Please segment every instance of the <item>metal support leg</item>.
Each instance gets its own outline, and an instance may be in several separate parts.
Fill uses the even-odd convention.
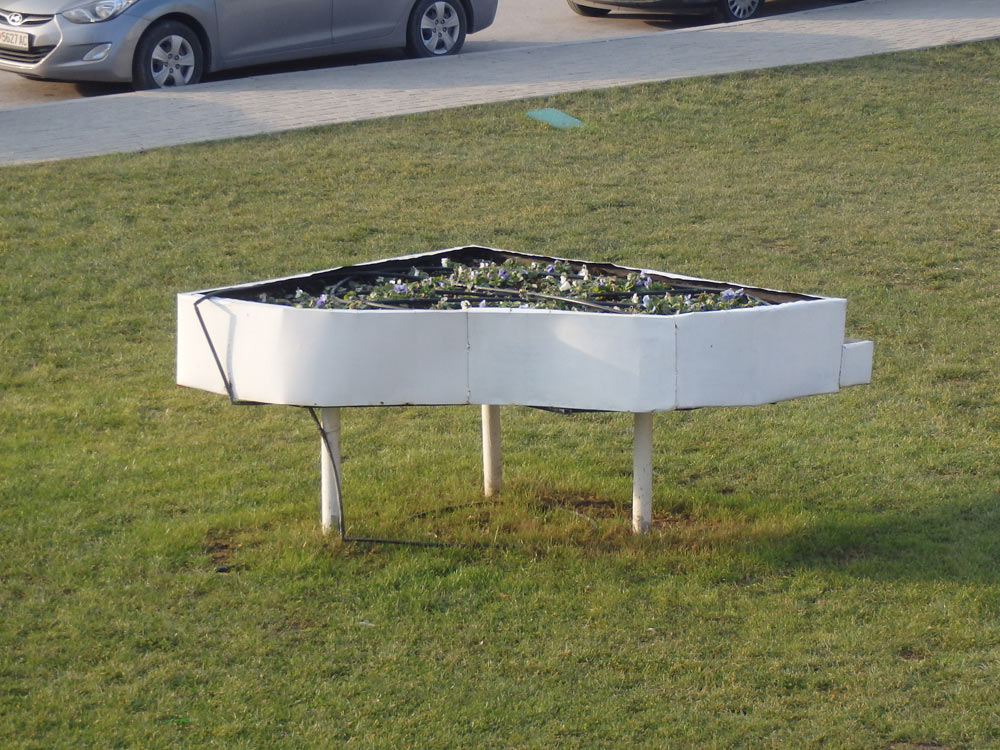
[[[342,521],[340,514],[341,502],[341,490],[339,478],[341,474],[340,428],[340,408],[322,408],[321,413],[321,428],[325,436],[325,441],[321,439],[321,523],[323,532],[328,533],[332,528],[339,527]]]
[[[502,479],[501,438],[500,417],[500,407],[496,405],[485,405],[481,405],[482,422],[483,458],[484,494],[487,498],[497,494],[501,491]]]
[[[652,517],[652,435],[653,413],[634,413],[633,493],[632,525],[635,533],[644,534],[650,530]]]

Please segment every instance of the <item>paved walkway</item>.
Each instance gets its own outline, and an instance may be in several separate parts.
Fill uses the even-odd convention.
[[[474,54],[431,60],[405,60],[229,80],[180,90],[133,93],[53,103],[0,111],[0,164],[16,164],[120,152],[135,152],[160,147],[494,102],[696,76],[848,58],[1000,37],[1000,0],[865,0],[853,3],[734,24],[692,28],[673,32]]]

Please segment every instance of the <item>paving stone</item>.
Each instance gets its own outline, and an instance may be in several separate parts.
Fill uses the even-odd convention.
[[[867,0],[732,24],[696,27],[670,32],[460,55],[441,59],[402,60],[245,78],[205,84],[177,91],[150,91],[42,104],[0,111],[0,164],[19,164],[120,152],[136,152],[162,147],[496,102],[690,77],[841,59],[996,38],[1000,38],[1000,3],[996,0]]]

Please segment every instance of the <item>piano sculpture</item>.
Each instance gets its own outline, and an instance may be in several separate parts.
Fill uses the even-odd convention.
[[[634,416],[633,527],[638,534],[650,529],[652,496],[652,420],[654,412],[711,407],[752,406],[830,392],[871,381],[873,343],[844,338],[846,300],[766,289],[643,269],[465,245],[276,279],[178,294],[177,383],[228,396],[233,402],[293,405],[318,409],[321,434],[321,520],[324,532],[343,522],[340,476],[340,408],[354,406],[479,404],[482,411],[484,490],[489,497],[501,490],[500,406],[513,404],[553,409],[631,412]]]

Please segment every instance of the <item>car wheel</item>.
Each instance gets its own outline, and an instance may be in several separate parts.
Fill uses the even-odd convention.
[[[204,70],[204,52],[198,36],[190,27],[177,21],[164,21],[153,25],[144,35],[137,46],[133,62],[133,87],[137,90],[174,87],[199,83]]]
[[[412,56],[419,57],[441,56],[457,53],[464,43],[467,31],[467,18],[460,0],[419,0],[412,11],[409,22],[407,37],[407,50]]]
[[[579,4],[571,0],[567,0],[568,6],[576,13],[583,16],[592,17],[597,17],[604,16],[610,13],[610,9],[604,8],[598,8]]]
[[[722,21],[727,22],[745,20],[759,16],[764,0],[720,0],[718,11],[718,15]]]

